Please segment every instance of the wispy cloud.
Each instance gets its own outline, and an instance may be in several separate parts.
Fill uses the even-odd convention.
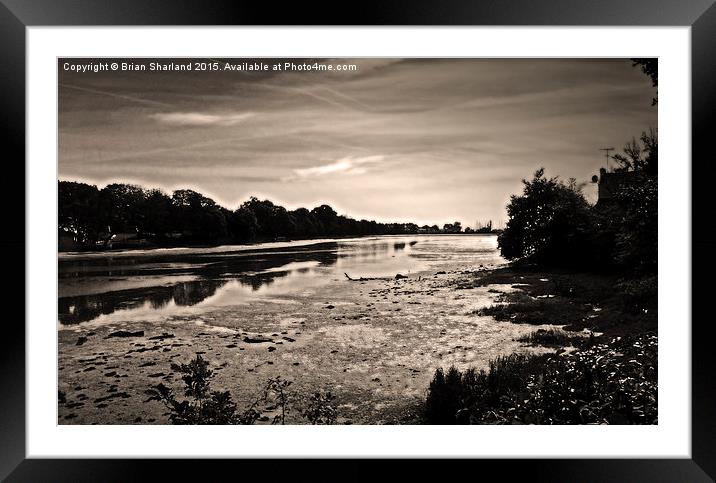
[[[64,88],[104,96],[112,97],[118,99],[127,100],[138,103],[154,106],[170,106],[170,104],[128,95],[120,94],[113,92],[67,84],[59,82],[57,86]]]
[[[346,174],[350,175],[357,174],[363,174],[368,171],[363,165],[380,162],[384,160],[386,156],[380,155],[374,155],[370,156],[356,157],[350,156],[344,157],[331,163],[322,165],[305,168],[295,169],[294,174],[299,178],[307,178],[335,174]]]
[[[150,116],[154,119],[163,123],[184,126],[231,126],[244,121],[249,118],[254,116],[254,113],[249,112],[230,114],[211,114],[199,112],[172,112],[170,113],[157,113]]]

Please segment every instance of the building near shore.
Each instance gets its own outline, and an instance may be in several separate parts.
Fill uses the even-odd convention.
[[[600,168],[600,173],[598,177],[598,199],[596,205],[597,207],[612,206],[617,202],[617,196],[620,190],[634,182],[638,173],[631,171],[623,171],[607,172],[605,168]]]

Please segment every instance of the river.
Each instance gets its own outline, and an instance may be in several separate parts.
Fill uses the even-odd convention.
[[[187,362],[200,353],[214,369],[213,388],[230,391],[241,409],[254,401],[269,378],[279,377],[292,382],[292,408],[287,419],[292,423],[303,423],[299,409],[315,390],[329,390],[336,395],[340,423],[397,423],[420,403],[436,367],[484,367],[495,356],[529,349],[514,339],[535,329],[474,314],[477,309],[496,302],[500,292],[511,290],[510,285],[473,287],[474,274],[503,265],[494,235],[415,235],[276,243],[248,246],[61,254],[59,260],[58,309],[58,352],[59,388],[68,400],[58,408],[60,424],[167,424],[163,405],[145,400],[147,387],[160,382],[178,390],[182,384],[171,363]],[[111,336],[119,330],[130,336]]]
[[[159,322],[162,318],[188,312],[198,315],[219,307],[310,296],[329,284],[347,282],[346,274],[353,278],[393,277],[397,274],[408,275],[455,263],[475,265],[496,266],[502,263],[494,235],[424,235],[420,236],[387,236],[352,239],[304,241],[241,246],[227,246],[204,249],[170,249],[62,254],[59,260],[58,310],[60,323],[64,325],[86,322],[98,322],[144,320],[148,317]]]

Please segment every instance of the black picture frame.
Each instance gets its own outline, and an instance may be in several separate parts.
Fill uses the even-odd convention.
[[[713,200],[710,187],[714,179],[714,163],[708,160],[712,143],[709,129],[716,111],[716,88],[716,7],[713,0],[601,0],[452,0],[439,2],[387,0],[346,4],[292,3],[279,7],[269,2],[245,2],[225,0],[0,0],[0,84],[0,99],[3,128],[6,189],[2,191],[5,220],[0,242],[8,255],[6,265],[14,280],[25,280],[25,212],[18,207],[25,198],[25,164],[15,161],[25,156],[25,29],[30,26],[191,25],[370,25],[607,26],[691,26],[692,69],[692,160],[692,203],[692,234],[692,258],[697,260],[692,273],[692,459],[464,460],[458,464],[477,478],[494,474],[510,479],[517,477],[539,481],[713,481],[716,476],[716,390],[710,333],[713,320],[706,315],[705,304],[710,294],[706,276],[713,273],[716,243],[708,222]],[[3,393],[0,399],[0,478],[15,481],[119,481],[148,479],[159,469],[162,478],[198,478],[226,473],[240,478],[251,470],[263,471],[273,479],[311,473],[315,479],[342,480],[373,478],[374,472],[358,460],[334,460],[321,463],[319,473],[305,461],[269,462],[265,461],[119,460],[26,459],[25,416],[25,327],[18,322],[26,318],[23,304],[4,320],[4,342],[0,354]],[[412,461],[399,470],[404,478],[432,473],[448,477],[446,462]],[[6,284],[5,293],[8,300],[25,300],[25,283]],[[691,324],[691,320],[663,320],[659,323]]]

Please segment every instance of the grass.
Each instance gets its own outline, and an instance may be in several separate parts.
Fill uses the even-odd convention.
[[[487,371],[466,370],[460,371],[452,367],[446,371],[437,370],[430,385],[424,407],[424,423],[429,424],[657,424],[657,337],[653,333],[638,336],[613,338],[608,342],[561,355],[531,355],[515,354],[493,360]]]
[[[476,315],[491,316],[499,321],[507,321],[524,324],[542,325],[546,324],[561,325],[567,325],[580,320],[588,314],[589,310],[572,301],[560,297],[544,298],[537,298],[519,291],[502,294],[499,299],[501,303],[492,305],[478,310]]]
[[[520,267],[512,266],[485,272],[476,272],[469,281],[461,280],[457,288],[466,289],[495,285],[487,291],[498,294],[497,303],[479,310],[475,314],[493,317],[497,320],[536,325],[550,324],[564,326],[565,330],[574,331],[589,330],[603,333],[608,336],[625,336],[657,330],[657,277],[623,278],[617,274],[606,274],[583,272],[577,273],[552,269],[539,269],[535,267]],[[509,291],[500,290],[500,285],[512,287]]]
[[[595,343],[595,338],[591,332],[588,336],[582,333],[572,333],[559,329],[539,329],[525,336],[515,339],[519,342],[523,342],[538,346],[549,347],[564,347],[568,346],[579,347],[590,347]]]

